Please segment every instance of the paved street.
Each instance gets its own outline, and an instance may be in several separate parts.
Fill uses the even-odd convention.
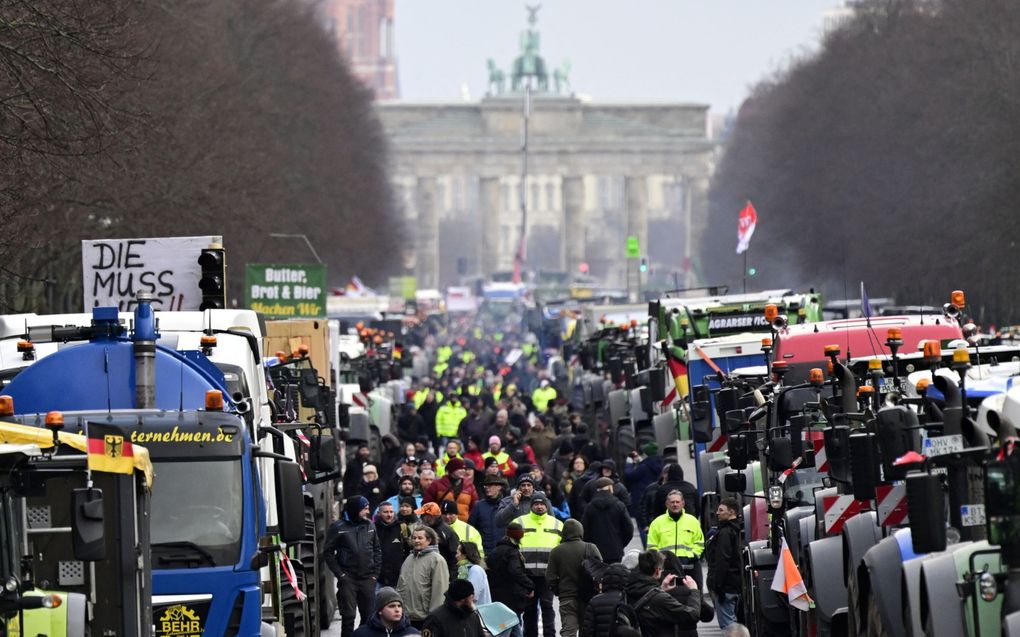
[[[702,623],[699,627],[699,635],[710,637],[722,635],[717,623],[714,621],[710,623]],[[340,637],[340,623],[337,617],[328,631],[323,631],[323,637]],[[639,551],[641,547],[640,541],[636,533],[635,536],[627,547],[627,551]],[[559,628],[558,606],[557,609],[557,631]]]

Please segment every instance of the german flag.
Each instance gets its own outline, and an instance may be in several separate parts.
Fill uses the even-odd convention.
[[[87,423],[88,449],[88,469],[95,471],[128,474],[134,474],[134,452],[132,444],[125,436],[123,431],[117,426],[94,423]]]

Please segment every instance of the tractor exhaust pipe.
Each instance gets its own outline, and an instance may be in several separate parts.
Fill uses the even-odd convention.
[[[134,329],[132,337],[133,342],[135,365],[135,409],[154,409],[156,404],[155,367],[155,352],[157,335],[154,312],[151,306],[153,296],[148,293],[138,293],[134,317]]]

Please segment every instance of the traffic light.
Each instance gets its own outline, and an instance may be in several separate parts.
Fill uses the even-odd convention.
[[[640,263],[639,269],[641,273],[647,273],[648,271],[648,261],[646,257],[642,257]]]
[[[747,274],[750,276],[755,276],[757,273],[757,268],[753,266],[749,266],[747,270]]]
[[[225,308],[226,287],[225,282],[225,250],[221,247],[211,247],[201,250],[198,262],[201,267],[201,278],[199,282],[199,286],[202,292],[202,301],[200,305],[200,310],[215,309],[221,309]]]

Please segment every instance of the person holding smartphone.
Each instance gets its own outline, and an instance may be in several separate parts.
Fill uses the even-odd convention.
[[[646,637],[659,637],[673,635],[680,637],[696,637],[701,611],[701,593],[697,583],[690,575],[680,579],[675,573],[664,574],[663,567],[666,557],[658,550],[650,549],[641,553],[638,558],[638,566],[626,586],[627,601],[635,610],[642,634]],[[669,592],[678,586],[678,581],[688,589],[688,594],[681,599]]]

